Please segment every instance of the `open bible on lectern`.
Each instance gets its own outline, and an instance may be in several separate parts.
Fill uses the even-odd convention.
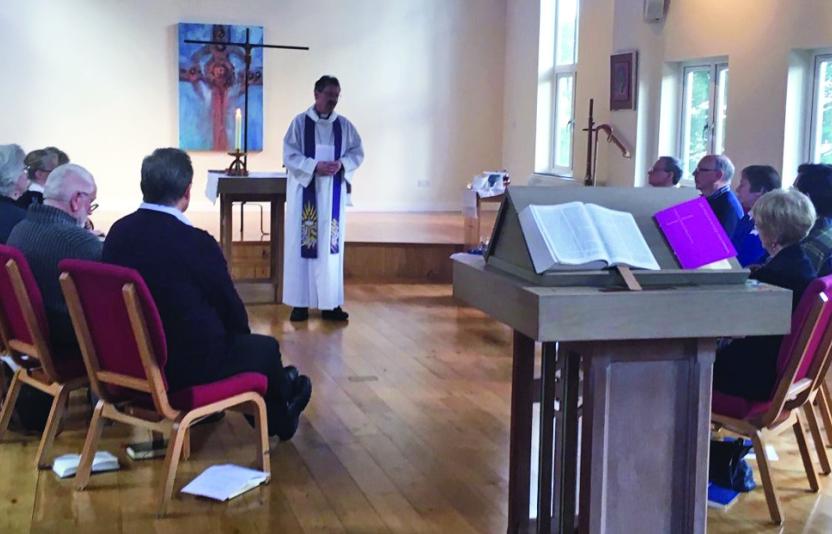
[[[535,270],[538,274],[551,270],[594,270],[619,265],[659,271],[659,265],[632,215],[628,212],[612,210],[595,204],[579,202],[569,202],[556,205],[529,205],[519,213],[519,219]]]
[[[615,247],[604,255],[584,260],[580,267],[550,268],[564,263],[560,258],[560,247],[556,248],[547,265],[535,265],[531,250],[540,250],[540,246],[531,245],[532,237],[522,229],[520,214],[529,207],[555,208],[577,202],[586,205],[592,204],[613,212],[624,212],[628,220],[632,218],[650,253],[658,268],[634,268],[631,273],[643,288],[654,288],[702,285],[743,284],[750,271],[741,268],[733,257],[714,268],[684,268],[655,219],[657,213],[698,197],[698,192],[691,188],[559,187],[514,186],[507,189],[484,257],[487,269],[518,277],[536,286],[549,287],[567,287],[586,286],[602,288],[621,288],[622,276],[619,270],[607,268],[610,254],[618,256],[619,246],[626,247],[626,255],[633,256],[627,264],[631,266],[650,265],[649,259],[644,263],[635,260],[642,258],[628,237],[636,232],[603,239],[603,245]],[[599,225],[603,228],[612,226],[619,230],[625,226],[618,218],[612,218],[613,223]],[[610,214],[593,208],[593,214]],[[598,234],[597,222],[592,221]],[[548,245],[542,249],[549,253]],[[611,218],[600,217],[606,221]]]

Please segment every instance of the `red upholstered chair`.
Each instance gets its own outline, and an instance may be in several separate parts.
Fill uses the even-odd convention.
[[[753,444],[771,517],[776,524],[781,524],[783,519],[781,506],[772,484],[770,470],[765,451],[765,438],[775,435],[791,427],[794,432],[811,489],[817,493],[819,485],[805,438],[802,418],[798,412],[803,409],[811,430],[824,472],[829,474],[829,466],[812,406],[832,352],[832,276],[814,280],[805,292],[792,318],[791,333],[782,340],[777,365],[778,380],[770,401],[755,402],[714,391],[712,402],[712,421],[716,427],[751,439]]]
[[[232,408],[239,408],[254,415],[259,438],[257,442],[257,465],[265,472],[270,473],[269,446],[265,403],[263,397],[267,388],[267,377],[258,373],[241,373],[219,381],[172,392],[168,390],[164,369],[167,358],[167,347],[162,323],[154,301],[144,281],[135,270],[101,263],[77,260],[64,260],[59,265],[61,272],[60,281],[79,341],[92,388],[101,399],[95,409],[83,450],[75,487],[83,491],[90,477],[92,460],[101,434],[103,418],[145,428],[169,436],[159,497],[158,516],[164,515],[171,495],[180,455],[188,455],[188,429],[195,422],[213,413]]]
[[[52,396],[53,401],[36,456],[36,467],[49,468],[48,455],[64,414],[70,392],[88,384],[82,360],[77,359],[65,359],[51,352],[48,340],[49,332],[42,297],[27,261],[20,250],[0,244],[0,336],[16,362],[21,367],[15,372],[0,414],[0,439],[5,434],[21,387],[26,384]]]

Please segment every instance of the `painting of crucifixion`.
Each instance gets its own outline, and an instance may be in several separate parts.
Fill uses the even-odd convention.
[[[178,29],[179,55],[179,147],[184,150],[227,151],[235,150],[238,141],[235,134],[235,117],[237,109],[244,110],[244,88],[245,57],[243,47],[212,44],[199,44],[185,43],[185,39],[192,40],[234,42],[245,42],[246,28],[250,30],[250,42],[263,44],[263,27],[211,24],[179,23]],[[263,62],[262,49],[257,48],[252,51],[252,59],[249,71],[248,130],[248,151],[261,151],[263,144]]]

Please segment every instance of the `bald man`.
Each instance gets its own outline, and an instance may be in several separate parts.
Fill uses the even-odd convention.
[[[80,165],[66,164],[57,167],[49,175],[44,187],[44,203],[30,206],[24,219],[14,227],[6,243],[20,250],[27,259],[42,294],[49,326],[51,343],[55,358],[80,358],[80,352],[59,284],[58,262],[63,259],[70,258],[100,261],[102,252],[102,242],[84,227],[96,198],[97,190],[95,182],[91,174]]]

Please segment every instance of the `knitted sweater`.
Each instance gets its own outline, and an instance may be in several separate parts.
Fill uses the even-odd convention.
[[[69,314],[59,285],[58,261],[67,258],[100,261],[102,252],[102,242],[88,231],[80,227],[70,215],[57,208],[39,204],[35,204],[29,207],[26,217],[14,227],[6,243],[20,250],[26,258],[42,293],[44,304],[48,312]]]

